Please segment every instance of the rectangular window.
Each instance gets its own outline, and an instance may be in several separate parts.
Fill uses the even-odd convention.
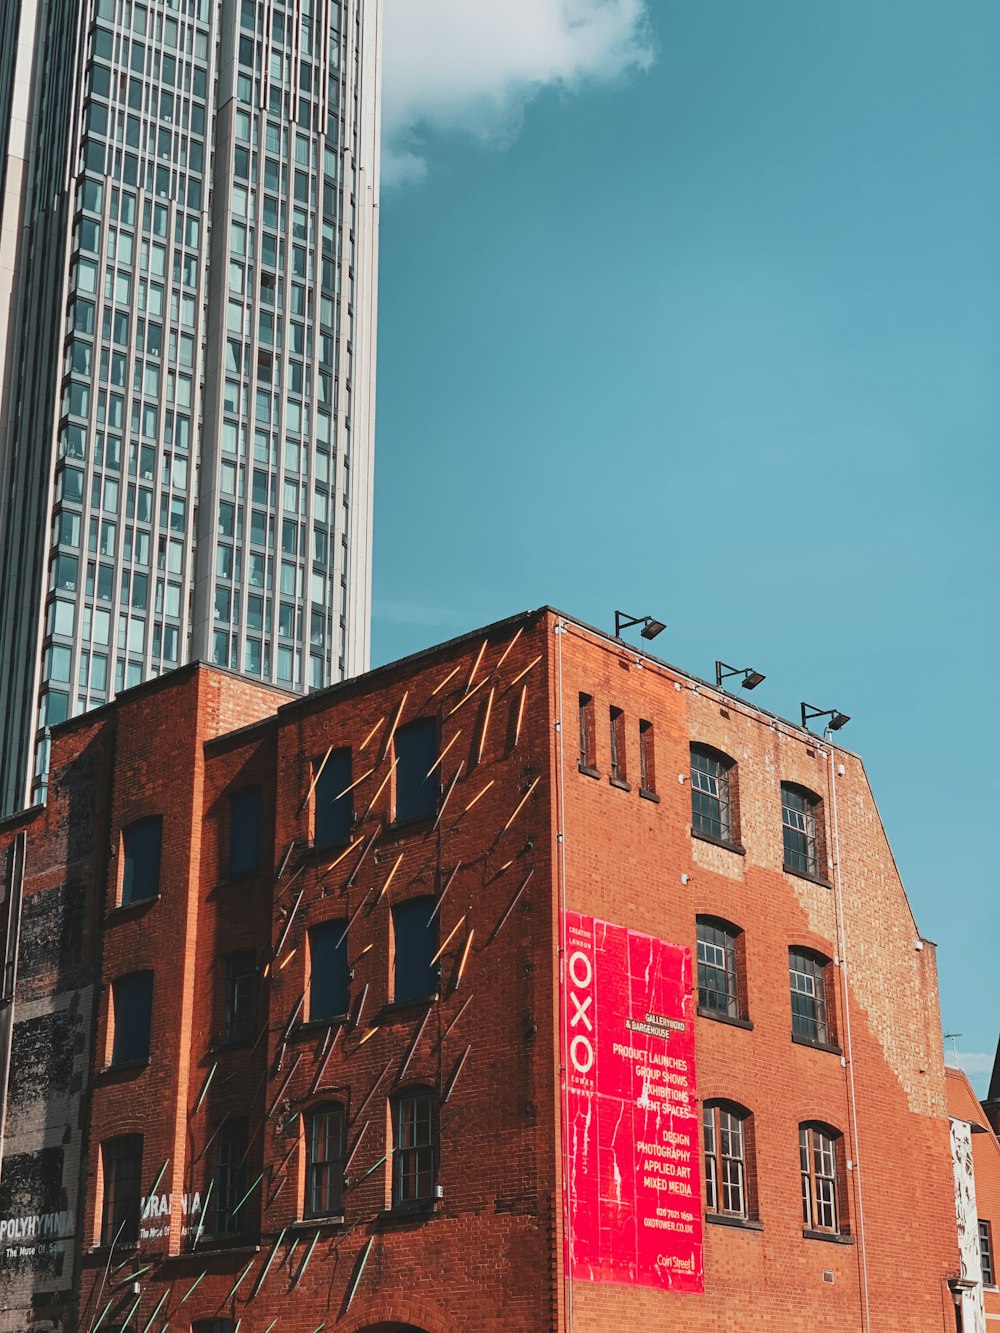
[[[260,866],[261,820],[261,787],[253,786],[232,794],[229,799],[229,844],[228,873],[230,878],[256,873]]]
[[[306,1140],[307,1158],[306,1181],[306,1217],[339,1216],[343,1211],[344,1171],[344,1109],[338,1102],[318,1108],[306,1117]]]
[[[431,998],[437,992],[438,978],[437,966],[432,962],[438,948],[438,916],[430,917],[437,902],[432,896],[422,896],[398,904],[392,908],[394,951],[394,978],[393,999],[396,1004]]]
[[[257,983],[255,950],[245,949],[229,954],[225,959],[225,999],[223,1033],[223,1040],[228,1043],[245,1043],[253,1038],[256,1021],[256,991]]]
[[[309,971],[308,1021],[319,1021],[345,1015],[349,1008],[349,982],[347,920],[337,919],[313,926],[308,930]]]
[[[781,787],[784,867],[803,874],[816,876],[819,872],[818,839],[818,816],[821,806],[820,799],[802,788],[783,783]]]
[[[112,983],[112,1012],[113,1038],[110,1064],[114,1066],[143,1062],[149,1058],[153,974],[150,970],[125,975]]]
[[[996,1280],[992,1244],[991,1225],[988,1220],[980,1219],[978,1223],[981,1265],[983,1284],[987,1287],[996,1287]]]
[[[430,772],[437,758],[437,724],[434,718],[427,717],[418,719],[399,728],[395,733],[394,746],[396,764],[395,775],[395,822],[400,823],[428,817],[435,813],[439,790],[436,772]]]
[[[739,1017],[739,1005],[736,948],[737,944],[737,931],[713,919],[698,919],[697,929],[698,1007],[711,1015],[722,1015],[733,1018]]]
[[[826,984],[827,961],[810,951],[799,949],[790,949],[789,954],[792,1030],[794,1036],[805,1042],[820,1045],[830,1044],[832,1035],[827,1020]]]
[[[114,1243],[127,1245],[136,1243],[138,1239],[141,1207],[141,1178],[143,1139],[141,1133],[121,1136],[105,1141],[101,1148],[103,1188],[101,1231],[101,1244],[107,1246]]]
[[[156,897],[159,892],[162,835],[162,816],[155,816],[136,822],[123,830],[123,868],[121,894],[122,906]]]
[[[652,721],[640,720],[639,727],[640,757],[640,786],[642,793],[652,795],[656,793],[654,738],[654,729]]]
[[[732,842],[731,800],[730,795],[730,765],[720,754],[705,747],[691,745],[692,831],[714,840],[728,843]]]
[[[802,1125],[800,1129],[800,1170],[802,1186],[803,1225],[808,1230],[839,1234],[841,1229],[839,1220],[837,1179],[838,1169],[837,1155],[840,1141],[822,1128]]]
[[[430,1202],[434,1195],[436,1134],[433,1094],[426,1088],[401,1095],[395,1105],[393,1159],[393,1205],[398,1206]]]
[[[584,693],[579,693],[579,743],[580,747],[579,768],[589,773],[596,773],[596,757],[594,703],[593,697]]]
[[[706,1209],[709,1213],[741,1219],[749,1218],[746,1170],[746,1144],[745,1125],[749,1117],[716,1103],[704,1105],[703,1116],[706,1180]]]
[[[244,1201],[247,1189],[248,1174],[247,1161],[249,1122],[246,1117],[235,1116],[228,1119],[219,1133],[217,1141],[214,1200],[215,1206],[214,1234],[219,1235],[231,1235],[247,1230],[249,1204]]]
[[[611,781],[627,786],[626,742],[625,737],[625,719],[623,710],[612,706],[609,711],[611,767]]]
[[[314,844],[318,847],[335,845],[349,840],[353,821],[353,806],[352,793],[347,790],[352,784],[352,756],[349,746],[332,751],[322,766],[315,784],[314,799]]]

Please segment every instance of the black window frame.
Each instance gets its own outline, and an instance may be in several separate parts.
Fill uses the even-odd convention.
[[[227,878],[231,880],[250,877],[259,873],[261,867],[262,821],[263,790],[260,784],[250,784],[230,793],[228,799],[228,833]]]
[[[826,879],[823,870],[825,849],[823,800],[818,794],[797,783],[781,782],[783,867],[785,871],[815,879]]]
[[[984,1287],[995,1289],[997,1285],[992,1236],[991,1222],[987,1219],[978,1218],[978,1230],[982,1279]]]
[[[645,719],[639,719],[640,793],[645,796],[656,796],[655,749],[655,729],[652,721]]]
[[[102,1194],[100,1244],[104,1246],[119,1245],[135,1245],[139,1238],[142,1208],[142,1163],[144,1142],[142,1134],[123,1134],[101,1142]]]
[[[159,896],[162,864],[163,815],[157,814],[134,821],[122,829],[122,871],[119,906],[124,907],[153,900]]]
[[[397,903],[391,908],[393,936],[393,985],[392,1002],[396,1004],[417,1003],[433,999],[438,992],[439,970],[437,963],[432,961],[439,947],[439,915],[434,911],[438,900],[432,895],[421,895]],[[415,948],[401,947],[401,941],[411,940]],[[416,956],[412,956],[416,946],[420,946]]]
[[[344,1215],[346,1112],[343,1102],[331,1101],[312,1108],[304,1116],[305,1157],[306,1163],[305,1181],[304,1218],[337,1217]]]
[[[598,776],[596,761],[596,730],[594,697],[588,693],[580,692],[578,705],[579,711],[579,754],[578,767],[580,771],[591,776]]]
[[[799,1043],[824,1048],[836,1047],[835,998],[832,967],[832,960],[815,949],[799,945],[793,945],[788,948],[790,1002],[792,1019],[792,1038]]]
[[[353,781],[353,754],[350,746],[333,749],[326,759],[314,761],[314,772],[317,772],[313,794],[313,845],[322,848],[340,845],[350,840],[354,821],[354,814],[351,785]]]
[[[392,1208],[402,1210],[426,1207],[435,1200],[439,1156],[438,1137],[437,1096],[432,1088],[424,1086],[407,1089],[397,1094],[392,1103],[393,1146],[392,1165]]]
[[[306,1022],[318,1022],[334,1020],[346,1016],[349,1011],[351,974],[348,953],[348,920],[339,918],[312,924],[307,931],[309,978],[306,1017]],[[333,998],[321,1003],[327,994]],[[343,1004],[339,1005],[335,1002],[342,996]]]
[[[705,1168],[705,1211],[710,1216],[740,1222],[757,1221],[754,1127],[753,1116],[749,1109],[728,1099],[714,1098],[703,1102],[702,1131]],[[738,1196],[738,1206],[733,1205]]]
[[[239,1045],[251,1042],[256,1032],[257,1010],[257,961],[256,952],[252,947],[233,951],[224,956],[222,1031],[221,1040],[226,1045]]]
[[[692,742],[689,749],[690,764],[689,777],[691,789],[691,827],[693,835],[728,847],[739,848],[738,770],[735,759],[714,747],[700,742]]]
[[[247,1193],[249,1174],[248,1160],[250,1124],[249,1117],[229,1115],[218,1132],[215,1147],[213,1181],[213,1235],[220,1237],[245,1234],[250,1229],[248,1204],[241,1202]]]
[[[712,915],[699,914],[696,919],[696,957],[698,994],[697,998],[698,1012],[703,1016],[744,1022],[748,1020],[747,989],[745,975],[744,930],[736,924]]]
[[[436,815],[440,792],[439,768],[434,766],[438,756],[438,719],[434,716],[423,716],[398,727],[393,737],[394,779],[393,824],[398,826],[424,821]]]
[[[117,977],[111,984],[111,1045],[108,1067],[115,1068],[148,1063],[150,1055],[154,972],[150,969],[141,969]]]

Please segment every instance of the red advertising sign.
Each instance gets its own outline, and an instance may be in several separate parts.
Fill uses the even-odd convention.
[[[563,1005],[563,1103],[565,1150],[564,1201],[567,1273],[574,1279],[647,1286],[676,1291],[703,1292],[703,1244],[698,1112],[695,1097],[694,1041],[690,950],[577,913],[563,913],[564,945],[561,980]]]

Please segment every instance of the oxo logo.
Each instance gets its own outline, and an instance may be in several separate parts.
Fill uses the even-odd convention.
[[[593,978],[593,969],[589,957],[579,949],[569,956],[568,971],[570,985],[568,996],[571,1009],[569,1024],[570,1035],[569,1052],[571,1063],[576,1074],[587,1075],[593,1067],[595,1056],[592,1038],[594,1030],[592,1009],[593,997],[591,990]]]

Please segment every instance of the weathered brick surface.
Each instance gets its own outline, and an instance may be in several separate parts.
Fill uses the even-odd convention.
[[[61,1180],[73,1211],[81,1146],[79,1326],[88,1328],[111,1300],[104,1324],[179,1328],[225,1316],[249,1330],[399,1330],[535,1333],[677,1326],[698,1330],[861,1330],[865,1264],[872,1330],[949,1330],[946,1279],[956,1260],[933,948],[914,949],[917,935],[858,760],[752,710],[571,624],[562,635],[546,612],[514,620],[296,702],[210,668],[183,668],[56,732],[51,803],[33,818],[24,911],[33,937],[22,953],[19,1018],[59,1023],[75,1002],[91,1087],[85,1115],[72,1063],[60,1125],[71,1126]],[[566,1282],[563,1276],[558,965],[561,905],[694,947],[696,913],[720,915],[744,928],[752,1031],[697,1019],[699,1094],[737,1099],[754,1113],[762,1231],[706,1226],[706,1294],[687,1296]],[[850,1146],[851,1245],[802,1238],[796,1125],[817,1118],[841,1128]],[[439,1096],[441,1197],[425,1215],[390,1211],[391,1095],[425,1085]],[[144,1134],[143,1187],[174,1201],[150,1212],[135,1256],[100,1247],[100,1142],[128,1131]],[[331,1099],[346,1105],[350,1159],[343,1223],[304,1223],[303,1114]],[[440,992],[433,1004],[393,1005],[391,906],[447,888],[440,910]],[[787,947],[803,943],[838,959],[837,1029],[848,1060],[790,1042]],[[392,728],[425,715],[439,719],[444,808],[439,820],[393,826]],[[213,1178],[217,1132],[235,1114],[251,1120],[246,1236],[192,1246],[192,1225]],[[741,854],[691,838],[688,748],[692,738],[718,747],[738,762]],[[346,1024],[302,1023],[310,926],[350,918],[351,1016]],[[781,871],[780,781],[798,781],[823,797],[832,888]],[[151,1060],[141,1068],[108,1072],[111,982],[141,967],[155,972]],[[311,773],[330,747],[351,746],[355,776],[353,846],[318,852],[312,847]],[[160,897],[120,910],[121,829],[152,813],[164,816]],[[56,1190],[54,1157],[41,1158],[33,1185],[25,1154],[54,1144],[37,1095],[10,1108],[13,1207]],[[220,1045],[225,955],[254,948],[260,968],[257,1038],[242,1047]],[[228,880],[229,797],[251,784],[263,790],[260,872]],[[578,772],[576,699],[581,690],[595,697],[598,778]],[[25,1025],[20,1066],[43,1094],[67,1075]],[[625,710],[629,791],[609,783],[609,706]],[[654,723],[657,803],[639,795],[638,719]],[[24,1310],[23,1274],[7,1302]],[[128,1274],[140,1271],[137,1309]],[[17,1117],[35,1125],[29,1142]]]

